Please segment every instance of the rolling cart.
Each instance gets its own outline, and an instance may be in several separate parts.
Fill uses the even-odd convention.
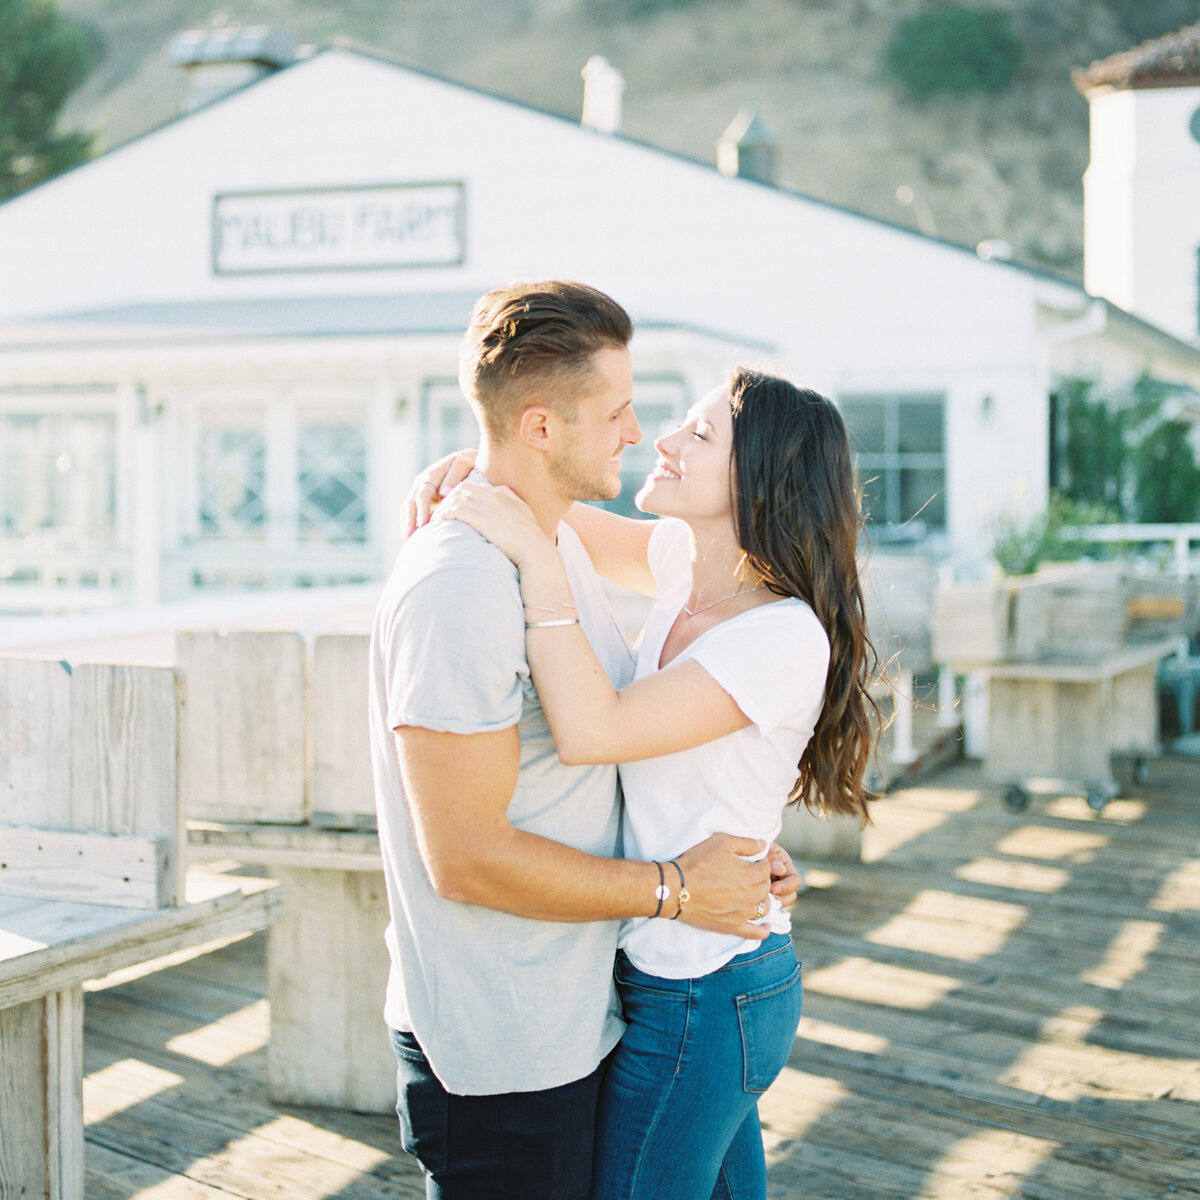
[[[997,663],[988,667],[988,743],[983,765],[985,779],[1004,785],[1003,802],[1011,811],[1025,810],[1034,794],[1082,791],[1090,808],[1098,812],[1122,791],[1111,764],[1114,752],[1133,759],[1135,766],[1160,753],[1156,673],[1158,663],[1176,649],[1173,641],[1128,645],[1101,658],[1083,661],[1040,661]]]

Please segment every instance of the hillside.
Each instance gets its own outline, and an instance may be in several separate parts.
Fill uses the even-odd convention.
[[[882,72],[883,51],[899,19],[922,8],[921,0],[345,0],[229,0],[222,14],[231,21],[274,24],[300,40],[322,44],[341,37],[436,74],[568,116],[579,115],[582,95],[580,69],[591,54],[604,54],[625,76],[624,134],[712,163],[717,139],[742,105],[751,104],[780,142],[780,181],[821,198],[970,245],[989,238],[1005,238],[1022,261],[1070,274],[1081,271],[1081,176],[1087,161],[1087,105],[1070,84],[1070,69],[1200,18],[1200,0],[1002,0],[1025,50],[1017,83],[1005,95],[908,103]],[[59,0],[60,10],[87,23],[96,47],[97,69],[68,107],[64,124],[97,130],[99,149],[119,143],[176,114],[183,77],[162,61],[162,48],[171,34],[217,15],[186,0]],[[897,200],[897,188],[910,188],[916,198],[906,207]]]

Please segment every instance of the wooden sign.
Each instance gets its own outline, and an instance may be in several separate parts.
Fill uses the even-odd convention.
[[[233,274],[393,268],[458,265],[464,261],[465,187],[459,182],[326,189],[227,193],[214,197],[212,267],[217,274]]]

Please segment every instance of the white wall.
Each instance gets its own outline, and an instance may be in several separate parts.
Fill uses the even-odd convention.
[[[1085,175],[1085,284],[1087,289],[1185,339],[1198,337],[1197,251],[1200,246],[1200,144],[1188,128],[1200,105],[1200,86],[1097,93],[1091,97],[1091,160]]]

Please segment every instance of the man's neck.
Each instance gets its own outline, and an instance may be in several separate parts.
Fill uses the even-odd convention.
[[[571,503],[570,498],[564,497],[538,461],[531,463],[519,453],[506,453],[505,448],[493,446],[484,441],[477,452],[476,468],[494,486],[507,486],[529,506],[542,529],[551,539],[556,539],[559,524]]]

